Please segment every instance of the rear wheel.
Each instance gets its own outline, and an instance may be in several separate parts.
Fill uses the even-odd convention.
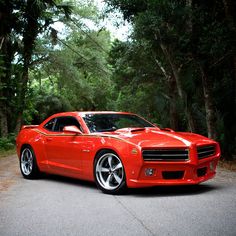
[[[35,155],[33,150],[32,147],[28,146],[26,146],[22,149],[20,159],[20,166],[21,172],[24,178],[31,179],[37,178],[39,175],[39,170],[37,164]]]
[[[122,163],[120,159],[117,154],[110,152],[106,151],[103,151],[97,156],[94,167],[94,174],[96,183],[99,189],[101,189],[104,193],[113,194],[120,194],[124,192],[126,188],[125,173],[125,171]]]

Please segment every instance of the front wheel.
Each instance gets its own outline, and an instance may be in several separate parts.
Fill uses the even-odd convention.
[[[20,169],[22,174],[24,178],[29,179],[33,179],[38,177],[39,175],[39,170],[37,164],[35,155],[33,150],[30,146],[26,146],[22,149],[20,159]]]
[[[126,188],[125,173],[125,171],[122,163],[119,157],[115,153],[109,152],[101,152],[96,159],[94,167],[94,174],[96,183],[99,189],[101,189],[104,193],[113,194],[120,194],[124,192]]]

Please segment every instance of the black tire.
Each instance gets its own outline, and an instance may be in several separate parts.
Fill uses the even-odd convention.
[[[100,152],[99,153],[95,158],[94,167],[94,177],[97,187],[103,192],[107,194],[124,194],[127,188],[126,183],[126,181],[125,170],[121,160],[117,154],[116,153],[109,150],[105,150]]]
[[[40,173],[37,163],[35,154],[31,146],[27,145],[22,148],[20,158],[20,169],[22,174],[24,178],[29,179],[35,179],[39,177]]]

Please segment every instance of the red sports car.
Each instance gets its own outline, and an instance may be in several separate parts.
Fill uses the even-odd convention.
[[[137,115],[131,113],[119,112],[66,112],[53,115],[39,125],[33,125],[23,126],[17,138],[17,152],[20,162],[20,167],[23,177],[31,179],[37,177],[40,172],[50,173],[82,179],[91,181],[95,181],[99,189],[106,193],[114,194],[123,192],[127,187],[131,188],[164,185],[176,185],[197,184],[214,177],[216,169],[217,163],[220,157],[220,148],[218,143],[210,139],[197,134],[180,132],[175,132],[170,129],[161,129]]]

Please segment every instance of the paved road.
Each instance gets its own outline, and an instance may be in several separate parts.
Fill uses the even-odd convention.
[[[53,176],[47,176],[38,180],[26,180],[22,178],[19,172],[16,156],[0,159],[0,236],[29,235],[51,235],[82,235],[86,236],[93,235],[132,235],[136,236],[155,235],[219,235],[224,236],[229,235],[236,236],[236,173],[219,169],[217,177],[213,180],[195,187],[166,187],[146,189],[138,189],[129,191],[127,195],[121,196],[112,196],[103,194],[97,190],[94,184],[71,179]]]

